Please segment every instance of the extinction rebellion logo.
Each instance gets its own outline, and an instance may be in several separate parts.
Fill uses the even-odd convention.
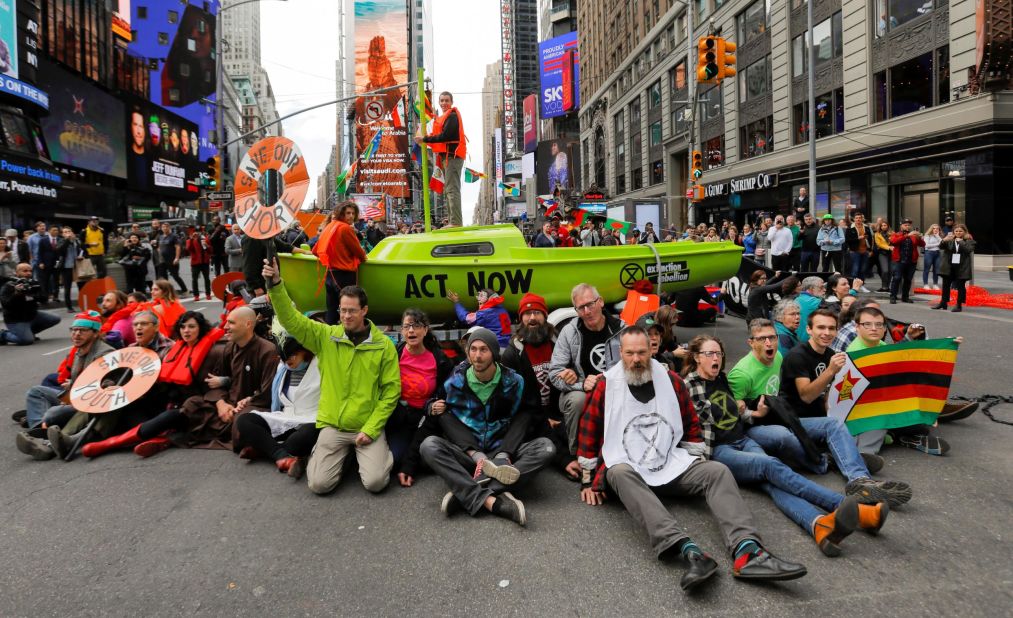
[[[664,284],[689,281],[690,272],[685,261],[676,262],[662,262],[660,266],[660,282],[658,263],[651,263],[642,265],[635,263],[628,263],[621,268],[619,276],[621,285],[627,289],[632,289],[639,280],[646,279],[651,282]]]

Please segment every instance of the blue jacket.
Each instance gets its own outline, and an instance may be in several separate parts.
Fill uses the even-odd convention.
[[[470,319],[468,310],[459,303],[455,303],[455,310],[458,320],[471,326],[480,326],[488,329],[496,335],[501,348],[505,348],[509,343],[512,332],[509,312],[503,306],[504,298],[500,296],[495,296],[480,306]]]
[[[804,291],[796,297],[800,310],[800,322],[796,332],[799,342],[805,342],[809,340],[809,336],[807,328],[808,317],[820,306],[823,301],[820,297],[814,296],[806,291]]]
[[[754,255],[756,248],[756,240],[755,234],[751,232],[751,233],[744,235],[742,239],[743,241],[744,253],[748,255]]]
[[[782,356],[786,356],[793,347],[800,342],[796,333],[780,322],[774,321],[775,330],[778,337],[778,349]]]
[[[499,383],[487,403],[483,404],[468,384],[466,373],[471,364],[466,361],[459,364],[445,383],[447,413],[464,425],[471,434],[468,446],[486,452],[490,457],[499,452],[505,452],[512,456],[520,445],[530,418],[530,413],[526,405],[522,411],[524,379],[509,367],[500,366],[501,375]],[[508,432],[514,437],[506,440]],[[453,440],[459,444],[463,440]]]
[[[821,250],[830,252],[837,251],[841,251],[845,241],[844,235],[840,231],[839,227],[835,225],[828,229],[822,225],[817,236],[817,244]]]

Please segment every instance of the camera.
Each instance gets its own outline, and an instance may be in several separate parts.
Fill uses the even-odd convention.
[[[40,283],[30,278],[14,278],[9,281],[18,291],[27,296],[42,296],[42,287]]]

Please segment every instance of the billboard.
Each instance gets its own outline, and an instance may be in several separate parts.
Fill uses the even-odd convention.
[[[554,140],[539,142],[536,152],[536,165],[537,191],[538,195],[554,194],[556,190],[567,191],[574,189],[575,173],[579,168],[579,144],[577,140],[558,139]]]
[[[131,0],[117,0],[116,7],[112,14],[112,30],[114,34],[129,42],[132,38],[131,29],[131,18],[130,14],[131,4]]]
[[[403,122],[405,118],[404,89],[396,89],[374,97],[359,97],[355,103],[356,126],[355,130],[356,148],[359,158],[356,173],[356,190],[365,193],[383,193],[395,198],[404,198],[410,194],[407,175],[409,160],[408,135]],[[408,82],[407,11],[404,0],[356,0],[354,9],[355,21],[355,74],[356,92],[361,93]],[[375,149],[370,147],[379,130],[380,136]],[[367,161],[362,155],[367,152],[371,152]]]
[[[41,125],[50,153],[51,160],[68,165],[122,178],[127,178],[126,159],[124,149],[126,136],[122,122],[124,108],[121,102],[80,78],[48,61],[40,60],[39,73],[39,86],[49,93],[50,114],[41,118]]]
[[[516,149],[516,131],[514,85],[514,41],[512,0],[500,0],[501,32],[501,65],[503,85],[503,127],[506,155],[512,155]]]
[[[164,194],[182,199],[194,199],[199,191],[196,183],[202,167],[199,151],[198,125],[147,101],[136,99],[128,108],[126,114],[121,114],[120,121],[130,139],[126,146],[128,169],[128,181],[131,188]]]
[[[19,78],[18,67],[18,49],[17,40],[18,36],[17,17],[14,0],[0,0],[0,76],[7,76],[15,79]]]
[[[579,71],[578,32],[571,32],[539,43],[540,90],[541,98],[540,115],[543,119],[557,117],[579,108]]]
[[[150,89],[147,98],[157,105],[168,108],[174,113],[199,126],[199,159],[204,160],[217,154],[217,150],[207,138],[214,125],[214,105],[200,100],[215,101],[215,12],[219,3],[215,1],[191,0],[134,0],[129,3],[130,26],[136,35],[128,47],[128,54],[146,59],[149,65]]]
[[[534,152],[537,146],[538,133],[537,126],[537,109],[536,95],[532,94],[527,96],[523,102],[523,153],[530,153]]]

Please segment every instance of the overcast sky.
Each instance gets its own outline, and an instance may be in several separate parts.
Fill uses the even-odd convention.
[[[283,116],[309,106],[335,99],[335,63],[337,56],[337,3],[333,0],[293,0],[274,2],[265,0],[261,5],[262,63],[269,73],[277,102],[279,114]],[[467,166],[480,170],[483,166],[481,92],[487,64],[498,59],[500,54],[498,3],[491,0],[431,0],[434,37],[435,67],[427,67],[427,75],[434,77],[434,92],[449,90],[455,94],[455,103],[461,111],[469,141]],[[334,144],[336,111],[333,105],[289,119],[283,123],[285,134],[298,144],[306,158],[311,180],[307,203],[316,197],[316,178],[323,172]],[[470,222],[480,183],[462,184],[462,206],[465,224]]]

